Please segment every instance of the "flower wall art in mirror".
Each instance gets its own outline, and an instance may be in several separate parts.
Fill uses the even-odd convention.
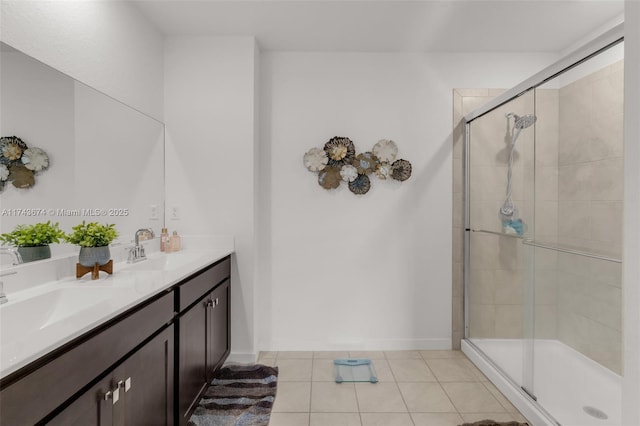
[[[342,181],[347,183],[350,191],[358,195],[366,194],[372,185],[369,177],[374,175],[381,180],[393,179],[401,182],[406,180],[411,176],[412,168],[410,161],[402,159],[396,159],[398,148],[394,141],[385,139],[378,141],[371,150],[357,155],[353,143],[349,138],[336,136],[332,138],[321,148],[312,148],[304,154],[303,161],[306,168],[310,171],[318,174],[318,184],[328,190],[338,188]]]
[[[0,191],[3,190],[7,182],[10,182],[17,188],[23,189],[32,187],[35,183],[35,175],[49,167],[49,158],[45,151],[36,147],[29,148],[23,140],[16,136],[9,136],[7,137],[0,137]]]

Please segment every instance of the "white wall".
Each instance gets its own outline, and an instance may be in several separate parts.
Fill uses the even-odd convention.
[[[33,57],[113,97],[158,119],[162,120],[163,84],[163,38],[140,13],[133,5],[123,1],[43,1],[3,0],[0,5],[0,40]]]
[[[640,214],[640,170],[638,166],[640,162],[640,122],[637,118],[640,116],[640,3],[636,0],[626,0],[625,5],[625,95],[624,172],[625,176],[624,195],[624,260],[623,264],[624,360],[623,395],[622,417],[624,425],[636,425],[640,424],[640,355],[640,264],[637,260],[640,256],[640,227],[638,221]]]
[[[260,190],[271,194],[260,223],[261,253],[271,260],[258,285],[262,309],[257,336],[260,350],[368,349],[446,348],[451,342],[452,89],[456,87],[510,87],[557,59],[554,55],[446,54],[429,55],[409,54],[266,53],[261,63],[261,129]],[[351,137],[359,153],[369,150],[380,138],[392,138],[399,145],[399,156],[413,162],[413,175],[407,182],[384,182],[372,177],[372,189],[364,196],[355,197],[343,184],[340,189],[328,192],[317,185],[317,176],[304,169],[301,156],[312,147],[320,147],[335,135]]]
[[[165,120],[167,136],[166,145],[166,202],[168,207],[179,206],[180,220],[166,220],[170,232],[175,229],[184,234],[234,234],[236,252],[232,264],[232,353],[235,359],[251,358],[254,350],[254,291],[255,231],[254,227],[255,171],[254,91],[256,45],[253,37],[167,37],[165,48]]]

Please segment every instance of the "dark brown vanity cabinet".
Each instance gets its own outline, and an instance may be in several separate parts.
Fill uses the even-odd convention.
[[[211,382],[213,374],[223,363],[227,357],[230,351],[230,332],[229,328],[230,322],[230,281],[228,278],[212,292],[209,297],[209,316],[207,324],[208,328],[207,333],[208,346],[207,371],[207,381]]]
[[[173,364],[174,331],[172,326],[165,329],[133,354],[96,384],[86,391],[47,424],[52,425],[67,426],[72,425],[95,426],[130,426],[145,425],[170,426],[173,422]]]
[[[132,309],[3,379],[0,383],[0,424],[13,425],[52,424],[67,425],[144,424],[135,421],[135,413],[120,409],[129,406],[145,411],[147,407],[168,407],[172,409],[174,388],[173,339],[173,318],[174,296],[172,291],[168,291]],[[119,406],[108,399],[115,394],[124,402]],[[162,415],[171,421],[172,411]],[[131,389],[125,389],[128,380]],[[159,425],[172,423],[157,422]]]
[[[177,401],[178,409],[176,422],[180,425],[186,424],[202,394],[210,382],[214,371],[224,362],[230,351],[229,317],[230,291],[230,259],[226,258],[209,269],[194,277],[179,287],[179,300],[180,314],[177,321],[178,360],[177,367],[178,396]]]
[[[224,362],[230,351],[230,257],[228,256],[209,266],[17,371],[0,380],[0,424],[10,426],[44,424],[66,426],[72,425],[91,426],[154,426],[186,424],[202,393],[211,379],[213,372]]]

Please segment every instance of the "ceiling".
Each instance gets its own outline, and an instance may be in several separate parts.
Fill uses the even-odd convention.
[[[330,0],[142,0],[133,2],[161,33],[168,35],[255,35],[262,50],[291,51],[380,51],[443,52],[562,52],[588,37],[595,37],[594,31],[622,19],[624,8],[624,0],[458,0],[436,1],[416,0],[412,1]]]

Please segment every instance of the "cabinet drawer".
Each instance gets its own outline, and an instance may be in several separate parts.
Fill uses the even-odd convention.
[[[191,278],[179,287],[179,310],[181,312],[217,285],[230,276],[230,257],[226,257],[205,271]]]
[[[3,388],[0,392],[0,423],[10,425],[19,425],[34,424],[58,407],[82,388],[103,373],[156,331],[172,320],[173,314],[174,295],[169,293],[118,320],[110,323],[73,343],[71,347],[42,365],[34,372]]]

